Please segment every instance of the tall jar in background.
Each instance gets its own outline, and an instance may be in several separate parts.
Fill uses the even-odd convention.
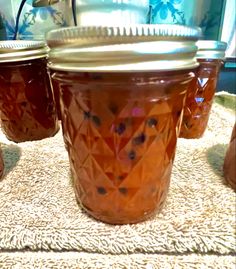
[[[15,142],[19,142],[37,140],[53,136],[59,129],[57,117],[49,79],[47,72],[47,60],[48,48],[44,42],[32,41],[0,41],[0,113],[1,127],[7,138]]]
[[[228,45],[224,42],[216,41],[198,41],[197,45],[198,45],[197,59],[199,63],[199,67],[195,73],[195,78],[190,85],[187,93],[186,102],[183,114],[183,119],[180,133],[180,137],[185,138],[198,138],[202,137],[206,129],[208,122],[215,92],[218,78],[221,66],[225,56],[225,51]]]
[[[92,216],[102,221],[115,224],[134,223],[147,219],[161,209],[166,199],[168,190],[184,102],[188,86],[193,77],[193,71],[198,65],[195,59],[197,49],[196,42],[200,30],[181,26],[163,25],[135,25],[131,27],[92,27],[68,28],[50,32],[47,37],[47,42],[50,48],[49,65],[51,72],[51,79],[59,91],[60,106],[64,139],[68,152],[76,196],[84,209]]]

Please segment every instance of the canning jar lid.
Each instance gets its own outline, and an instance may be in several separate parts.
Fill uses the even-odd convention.
[[[29,60],[46,57],[48,53],[48,48],[45,42],[41,41],[35,41],[15,40],[11,40],[7,41],[0,41],[0,63],[12,62],[16,62],[20,61]]]
[[[225,52],[227,48],[227,44],[226,42],[210,40],[200,40],[197,42],[198,50],[196,58],[213,59],[224,59],[225,57]]]
[[[193,28],[177,25],[146,25],[138,24],[127,26],[105,26],[75,27],[63,28],[49,32],[46,37],[47,43],[50,48],[49,59],[49,67],[53,69],[69,71],[117,71],[121,72],[132,71],[155,70],[172,70],[189,69],[198,66],[195,56],[197,49],[196,42],[201,34],[200,28]]]

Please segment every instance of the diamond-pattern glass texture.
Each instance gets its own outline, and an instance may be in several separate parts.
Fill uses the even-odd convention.
[[[191,73],[187,72],[145,73],[71,73],[58,71],[52,74],[52,80],[58,84],[62,116],[62,122],[64,138],[69,156],[76,194],[78,199],[87,212],[96,218],[109,223],[134,223],[145,219],[152,215],[157,210],[161,208],[165,200],[170,182],[170,176],[175,153],[176,143],[187,86],[192,77]]]
[[[183,121],[181,126],[180,137],[185,138],[200,138],[204,133],[206,129],[208,122],[211,109],[216,87],[219,72],[221,65],[222,60],[204,60],[199,60],[200,66],[196,71],[194,80],[192,81],[188,90],[187,95],[186,102],[183,115]]]
[[[0,111],[1,127],[8,139],[15,142],[19,142],[35,140],[39,140],[48,137],[53,136],[59,129],[56,112],[49,79],[47,72],[47,60],[44,58],[27,61],[14,63],[0,63]]]

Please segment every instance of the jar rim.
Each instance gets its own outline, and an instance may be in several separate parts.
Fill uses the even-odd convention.
[[[56,69],[79,71],[83,70],[96,71],[114,71],[149,70],[158,69],[162,70],[187,69],[197,65],[194,57],[197,50],[196,43],[201,33],[200,29],[196,27],[194,28],[178,25],[152,25],[136,24],[138,25],[121,26],[75,27],[63,28],[58,30],[54,30],[48,33],[46,38],[48,46],[50,47],[49,60],[49,66]]]
[[[155,41],[163,39],[182,40],[190,41],[191,40],[198,40],[202,33],[200,27],[190,27],[181,25],[159,24],[154,25],[144,24],[134,24],[130,25],[108,26],[94,26],[66,27],[49,31],[46,36],[47,43],[49,47],[54,48],[60,46],[71,44],[76,42],[76,46],[84,47],[85,46],[102,45],[108,45],[120,43],[130,43]]]
[[[227,47],[227,43],[222,41],[214,40],[198,40],[197,42],[198,50],[211,49],[215,49],[225,51]]]
[[[207,59],[205,58],[214,59],[225,59],[225,52],[227,48],[227,43],[222,41],[212,40],[199,40],[197,43],[198,50],[197,53],[196,57],[198,58],[202,58]]]
[[[11,62],[16,62],[20,61],[36,59],[46,57],[48,53],[49,50],[47,45],[44,41],[26,40],[6,40],[4,41],[0,41],[0,63]]]

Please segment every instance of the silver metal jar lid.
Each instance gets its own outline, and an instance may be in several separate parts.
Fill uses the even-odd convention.
[[[34,41],[14,40],[11,40],[7,41],[0,41],[0,63],[12,62],[16,62],[35,59],[45,57],[48,55],[48,50],[49,50],[45,42],[41,41]]]
[[[49,60],[49,67],[53,69],[69,71],[117,71],[121,72],[132,71],[155,70],[176,70],[193,68],[198,65],[195,58],[197,49],[196,42],[200,36],[201,32],[199,28],[193,28],[177,25],[139,25],[101,27],[73,27],[54,30],[48,33],[46,38],[48,46],[50,47]]]
[[[196,57],[198,58],[211,59],[224,59],[225,57],[225,52],[227,48],[227,44],[226,42],[210,40],[200,40],[197,42],[198,50]]]

